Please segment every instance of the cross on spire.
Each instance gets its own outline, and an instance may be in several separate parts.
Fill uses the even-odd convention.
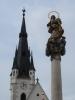
[[[22,12],[23,12],[23,16],[25,16],[25,13],[26,11],[23,7]]]

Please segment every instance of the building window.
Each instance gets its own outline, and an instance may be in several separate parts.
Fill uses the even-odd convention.
[[[13,76],[15,76],[15,69],[13,72]]]
[[[21,100],[26,100],[26,96],[25,93],[22,93],[21,96]]]
[[[37,93],[37,96],[39,96],[39,93]]]

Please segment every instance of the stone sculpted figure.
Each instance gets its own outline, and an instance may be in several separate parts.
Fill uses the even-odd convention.
[[[59,15],[58,17],[56,16],[55,15],[55,14],[52,14],[49,18],[50,20],[48,24],[47,23],[48,31],[51,35],[48,40],[46,50],[46,54],[47,56],[51,56],[51,60],[54,56],[55,58],[55,55],[62,55],[62,57],[65,53],[65,47],[66,43],[65,38],[63,35],[64,31],[62,27],[62,22],[60,18],[59,19]],[[48,14],[55,12],[56,13],[58,13],[56,11],[53,11]]]
[[[48,32],[52,34],[51,35],[50,40],[54,40],[53,41],[57,40],[61,38],[64,32],[64,30],[63,30],[61,25],[62,23],[60,18],[56,18],[55,15],[52,15],[50,21],[47,25],[48,29],[49,27]]]

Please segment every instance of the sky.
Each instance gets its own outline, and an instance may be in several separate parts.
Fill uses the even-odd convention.
[[[38,77],[40,83],[44,89],[49,99],[51,100],[51,64],[50,57],[47,57],[45,54],[46,44],[48,39],[50,35],[46,26],[49,21],[48,17],[48,13],[52,11],[57,11],[60,13],[60,17],[62,21],[62,25],[64,29],[64,35],[66,38],[67,43],[66,44],[66,54],[62,57],[61,64],[62,82],[63,96],[63,100],[75,100],[75,32],[75,11],[74,13],[75,7],[75,0],[0,0],[0,99],[3,100],[10,100],[10,75],[13,62],[13,60],[15,53],[16,46],[18,45],[20,29],[21,29],[22,17],[22,8],[24,8],[26,9],[26,13],[25,17],[26,21],[26,27],[28,35],[28,43],[30,47],[30,48],[33,52],[34,64],[35,64],[36,72],[36,78]]]

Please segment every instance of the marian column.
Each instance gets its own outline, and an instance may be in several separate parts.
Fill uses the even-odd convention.
[[[62,57],[65,53],[65,47],[66,43],[65,38],[63,35],[64,31],[61,25],[62,23],[60,18],[59,17],[58,12],[52,11],[54,12],[49,13],[49,16],[50,20],[48,24],[47,23],[48,31],[51,35],[48,40],[46,50],[46,55],[51,57],[51,100],[62,100],[62,87],[61,72],[61,55]],[[57,15],[57,16],[51,13],[55,12]]]

